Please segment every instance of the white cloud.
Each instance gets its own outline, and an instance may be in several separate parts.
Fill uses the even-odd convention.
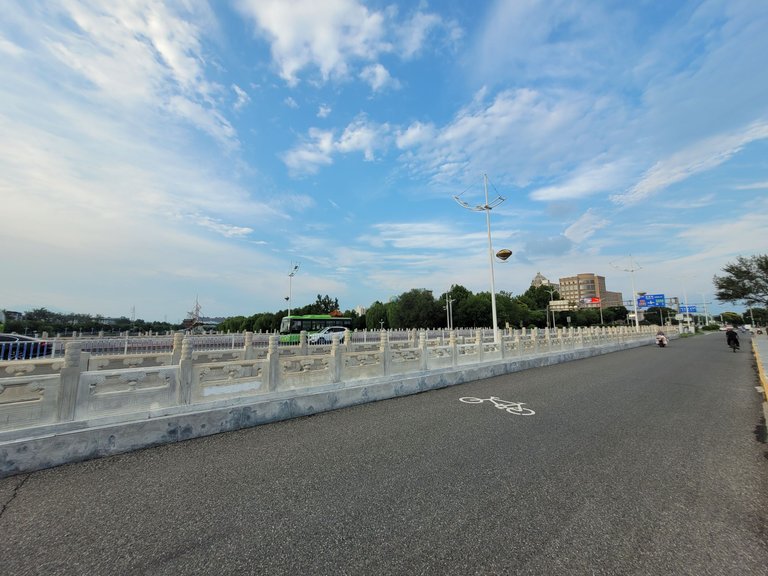
[[[386,88],[391,88],[396,89],[400,87],[399,81],[391,77],[389,71],[382,65],[377,63],[364,68],[360,74],[360,78],[369,84],[374,92],[379,92]]]
[[[361,118],[348,125],[337,139],[333,131],[325,131],[315,128],[309,130],[308,138],[298,146],[282,155],[283,161],[293,174],[315,174],[320,166],[333,164],[333,153],[341,153],[362,152],[365,161],[374,161],[376,149],[386,149],[388,144],[390,129],[388,125],[378,125]]]
[[[317,117],[321,118],[325,118],[329,116],[330,115],[332,110],[330,106],[326,105],[320,105],[319,109],[318,107]]]
[[[404,130],[399,130],[396,137],[396,144],[398,148],[403,149],[414,147],[432,140],[435,135],[435,127],[430,124],[424,124],[420,122],[414,122]]]
[[[464,34],[454,21],[445,22],[440,15],[418,9],[405,19],[397,20],[397,8],[393,5],[380,11],[370,8],[358,0],[295,0],[288,2],[281,0],[236,0],[240,11],[255,22],[257,32],[270,43],[272,57],[281,78],[291,87],[298,85],[300,73],[317,70],[323,82],[333,79],[346,79],[355,74],[371,86],[375,92],[387,87],[398,87],[399,83],[379,61],[381,55],[394,54],[405,60],[411,59],[421,51],[434,31],[441,30],[452,45]],[[361,67],[361,72],[355,72],[356,67]]]
[[[301,174],[315,174],[321,165],[329,165],[333,163],[332,155],[334,148],[333,135],[333,131],[323,131],[315,128],[311,128],[308,135],[308,139],[297,147],[283,154],[282,159],[292,173]]]
[[[224,223],[219,220],[206,216],[196,215],[191,217],[195,223],[202,227],[209,229],[218,233],[225,237],[230,238],[244,237],[250,235],[254,230],[249,227],[243,227]]]
[[[24,50],[19,46],[7,39],[0,36],[0,52],[8,56],[12,57],[16,57],[20,56],[24,54]]]
[[[298,103],[296,101],[293,97],[289,96],[287,96],[283,101],[286,106],[293,109],[298,109],[299,107]]]
[[[235,84],[232,84],[231,86],[236,95],[236,101],[234,105],[235,110],[240,110],[251,101],[250,97],[245,91]]]
[[[374,153],[375,149],[385,147],[389,131],[389,125],[378,125],[361,119],[352,123],[347,126],[336,144],[336,148],[343,153],[358,151],[363,152],[366,161],[370,161],[374,160]]]
[[[410,19],[398,26],[397,34],[402,55],[406,59],[414,56],[424,45],[430,31],[442,25],[442,18],[436,14],[417,11]]]
[[[265,35],[271,44],[272,56],[279,69],[279,75],[291,86],[297,85],[299,72],[310,66],[317,68],[323,80],[333,77],[345,77],[349,74],[349,60],[374,60],[380,53],[391,51],[391,45],[385,41],[384,13],[372,11],[356,0],[294,0],[288,3],[281,0],[239,0],[238,4],[242,12],[254,20],[259,32]]]
[[[618,204],[628,205],[640,202],[673,184],[684,180],[696,174],[715,168],[728,160],[750,143],[768,138],[768,122],[757,122],[736,133],[715,136],[698,142],[658,162],[644,174],[640,181],[629,189],[626,193],[611,196],[611,200]]]
[[[587,165],[582,167],[565,182],[558,185],[537,189],[530,194],[531,200],[548,201],[583,198],[602,192],[613,190],[625,183],[628,177],[628,167],[626,162],[608,162],[603,164]]]
[[[768,180],[763,182],[756,182],[751,184],[741,185],[734,186],[734,189],[741,190],[757,190],[768,189]]]
[[[564,236],[576,244],[580,243],[592,236],[597,231],[609,225],[609,221],[599,216],[594,209],[589,209],[575,222],[564,231]]]

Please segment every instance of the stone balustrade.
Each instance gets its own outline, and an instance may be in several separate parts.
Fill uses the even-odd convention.
[[[278,346],[278,336],[270,336],[268,348],[254,348],[252,333],[246,333],[243,347],[238,349],[194,351],[191,338],[175,334],[173,352],[138,355],[115,355],[97,356],[81,351],[81,342],[67,342],[64,358],[0,362],[0,434],[59,423],[89,421],[107,417],[111,422],[150,418],[171,408],[253,399],[275,393],[289,393],[401,375],[456,369],[463,366],[525,358],[557,351],[573,350],[638,339],[651,343],[655,327],[642,327],[639,332],[627,327],[507,331],[498,343],[484,339],[482,331],[477,330],[473,338],[458,338],[453,330],[446,338],[428,339],[426,331],[414,331],[406,341],[391,343],[386,332],[381,332],[379,341],[356,344],[348,336],[341,345],[336,338],[330,346],[309,345],[303,333],[298,346]]]

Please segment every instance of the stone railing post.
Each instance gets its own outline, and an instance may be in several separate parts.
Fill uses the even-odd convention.
[[[391,358],[391,353],[388,335],[386,331],[382,331],[380,335],[380,353],[382,354],[382,358],[383,374],[388,376],[390,372]]]
[[[244,336],[243,357],[244,360],[250,360],[255,358],[256,356],[255,350],[253,346],[253,332],[246,331]]]
[[[340,346],[339,342],[340,338],[337,334],[333,334],[331,341],[331,349],[330,353],[331,359],[330,373],[331,379],[331,383],[337,383],[341,381],[342,369],[343,365],[344,347]],[[348,344],[348,336],[345,340]],[[347,335],[348,330],[343,333]]]
[[[299,337],[300,338],[299,345],[299,355],[308,355],[309,352],[308,337],[307,331],[301,331]]]
[[[279,370],[280,365],[279,360],[279,337],[276,335],[270,335],[269,337],[267,358],[268,362],[268,391],[272,392],[278,389],[281,377]],[[304,334],[305,342],[306,340],[306,334]]]
[[[178,384],[179,396],[178,400],[179,404],[184,405],[191,404],[192,398],[193,371],[192,348],[192,344],[191,339],[187,337],[183,337],[182,341],[178,372]]]
[[[418,338],[418,345],[420,357],[420,370],[425,372],[428,368],[428,356],[427,339],[427,335],[425,330],[420,330]]]
[[[172,354],[171,365],[177,365],[180,363],[182,351],[182,343],[184,338],[184,334],[178,332],[174,333],[173,340],[173,349]]]
[[[475,345],[477,353],[478,362],[482,362],[484,357],[484,352],[483,335],[482,330],[478,329],[475,332]]]
[[[458,346],[456,332],[453,328],[449,334],[449,343],[451,351],[451,363],[452,367],[456,367],[458,364]]]
[[[68,341],[65,346],[64,365],[61,370],[60,375],[60,386],[58,410],[58,417],[59,421],[71,421],[74,419],[77,400],[77,393],[79,385],[80,375],[83,370],[81,358],[82,342],[78,341]]]

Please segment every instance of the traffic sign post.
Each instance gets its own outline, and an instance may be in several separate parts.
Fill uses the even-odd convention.
[[[637,298],[637,307],[642,309],[646,309],[652,307],[656,307],[661,308],[666,307],[666,300],[664,294],[646,294]]]

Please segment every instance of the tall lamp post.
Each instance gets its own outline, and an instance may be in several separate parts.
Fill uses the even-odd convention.
[[[446,318],[447,322],[447,329],[450,330],[453,328],[452,323],[452,304],[455,300],[451,298],[449,293],[446,293],[445,297],[446,303],[445,308],[447,316]]]
[[[473,206],[464,201],[460,198],[463,193],[453,197],[456,202],[464,208],[473,211],[484,211],[486,215],[490,272],[491,295],[492,317],[494,340],[495,345],[499,343],[499,337],[495,291],[494,266],[494,255],[491,238],[490,213],[492,209],[498,206],[505,201],[505,197],[499,196],[489,203],[488,192],[488,179],[486,174],[483,174],[485,201],[484,205],[477,205]]]
[[[545,288],[546,291],[550,293],[550,300],[549,311],[551,311],[552,323],[552,328],[554,329],[556,328],[555,317],[555,312],[552,307],[553,299],[553,295],[556,290],[553,288]],[[547,315],[547,323],[549,326],[549,312]]]
[[[621,268],[613,263],[611,265],[616,268],[630,273],[631,278],[632,294],[635,324],[636,331],[639,331],[639,319],[637,305],[637,295],[635,287],[634,274],[635,271],[642,268],[635,262],[630,253],[628,267]]]
[[[291,317],[291,311],[292,289],[292,279],[298,271],[299,267],[299,263],[297,263],[292,265],[292,269],[288,276],[289,278],[289,294],[286,299],[288,302],[288,316]]]

